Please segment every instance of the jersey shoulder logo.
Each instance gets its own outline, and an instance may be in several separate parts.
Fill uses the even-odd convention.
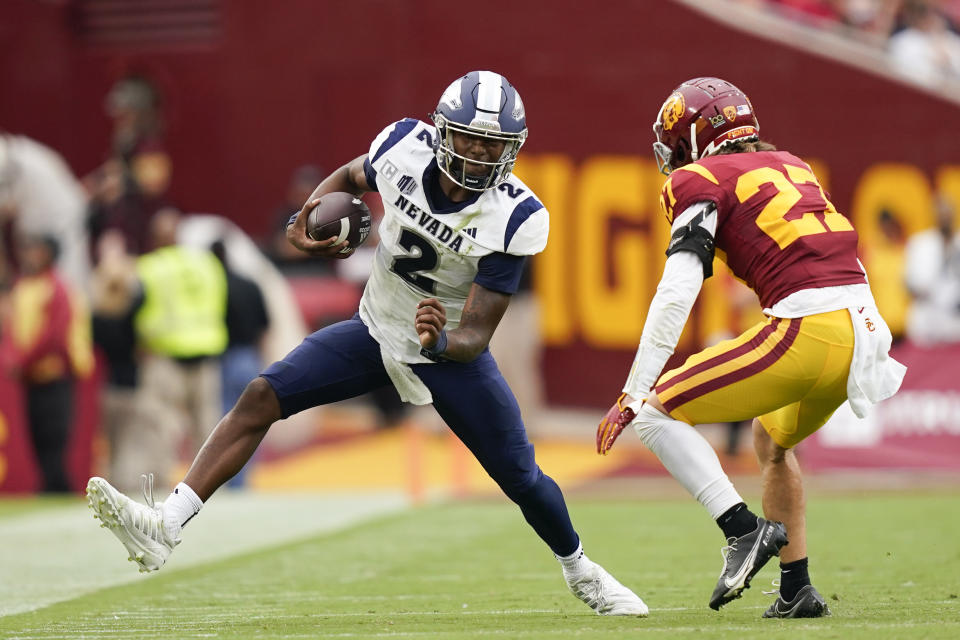
[[[404,175],[397,181],[397,186],[400,192],[405,195],[410,195],[414,193],[418,187],[418,184],[412,175]]]
[[[382,168],[379,173],[387,180],[392,180],[398,171],[397,167],[390,162],[389,160],[385,160],[384,164]]]

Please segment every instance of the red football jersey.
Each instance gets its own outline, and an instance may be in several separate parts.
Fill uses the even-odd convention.
[[[803,289],[862,283],[867,282],[857,260],[858,235],[848,220],[834,208],[807,164],[792,154],[780,150],[711,156],[673,171],[661,191],[661,205],[669,222],[695,202],[710,201],[717,206],[718,220],[715,241],[718,255],[734,273],[756,292],[764,308],[770,307],[790,294]]]

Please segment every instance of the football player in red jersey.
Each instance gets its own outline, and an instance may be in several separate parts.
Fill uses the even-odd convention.
[[[683,82],[665,101],[654,124],[656,157],[667,177],[660,202],[672,229],[663,276],[650,306],[636,357],[621,395],[597,428],[597,451],[606,454],[622,430],[630,424],[668,470],[709,512],[727,537],[722,572],[709,604],[715,610],[739,596],[762,566],[774,555],[782,557],[779,596],[763,617],[817,617],[829,614],[826,604],[809,580],[805,534],[805,501],[800,470],[792,448],[823,425],[844,400],[862,417],[868,406],[896,393],[906,368],[888,356],[892,336],[877,308],[856,252],[858,235],[848,220],[834,208],[806,162],[761,140],[753,106],[745,94],[725,80],[703,77]],[[719,343],[688,358],[681,367],[659,375],[673,351],[704,279],[710,276],[715,255],[757,293],[767,318],[737,338]],[[713,449],[691,425],[740,421],[753,418],[754,441],[762,472],[764,518],[752,514],[725,474]]]

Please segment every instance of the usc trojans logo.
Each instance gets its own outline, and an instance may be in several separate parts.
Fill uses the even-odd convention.
[[[675,92],[668,97],[661,109],[661,120],[662,126],[665,131],[671,130],[683,116],[685,112],[685,102],[682,94]]]
[[[723,108],[723,113],[726,118],[731,122],[735,120],[737,116],[737,112],[736,107],[732,106],[727,106]]]

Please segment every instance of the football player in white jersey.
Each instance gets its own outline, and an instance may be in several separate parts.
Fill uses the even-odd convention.
[[[524,106],[516,90],[502,75],[476,70],[454,81],[443,94],[429,124],[408,118],[388,126],[373,142],[369,150],[326,177],[288,227],[288,239],[296,247],[315,256],[343,258],[353,253],[335,238],[314,241],[305,234],[307,213],[325,193],[379,191],[385,209],[374,265],[357,316],[316,332],[250,383],[232,410],[222,419],[199,452],[187,474],[163,503],[153,503],[151,488],[145,506],[118,492],[101,477],[88,482],[89,503],[144,571],[159,569],[179,542],[182,529],[214,492],[244,466],[273,422],[314,406],[346,399],[392,383],[407,402],[433,405],[557,557],[570,590],[599,614],[645,616],[649,611],[641,599],[584,555],[558,485],[537,466],[515,399],[486,347],[519,283],[524,260],[545,248],[548,229],[547,211],[528,187],[511,174],[514,161],[527,136]]]

